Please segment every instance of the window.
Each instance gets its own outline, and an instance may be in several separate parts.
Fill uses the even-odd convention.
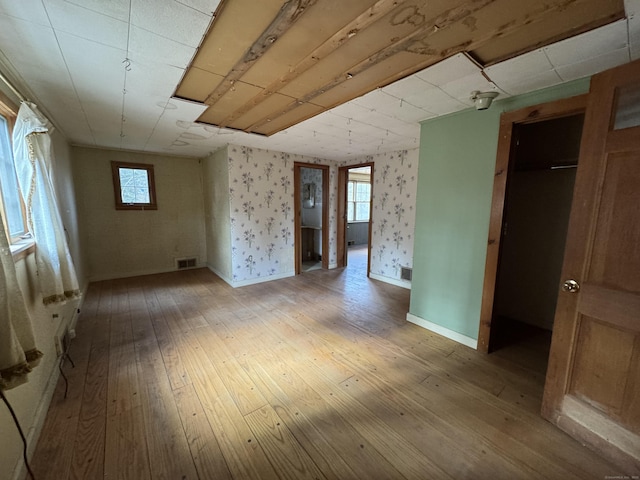
[[[111,162],[115,196],[116,209],[129,210],[142,210],[157,209],[155,190],[153,165],[118,162]]]
[[[0,208],[6,228],[10,243],[16,243],[27,234],[26,222],[24,205],[18,184],[13,157],[11,139],[12,127],[15,120],[16,113],[14,108],[6,101],[0,97],[0,185],[1,195]]]
[[[347,204],[347,221],[369,221],[370,215],[371,184],[367,182],[357,181],[348,181]]]

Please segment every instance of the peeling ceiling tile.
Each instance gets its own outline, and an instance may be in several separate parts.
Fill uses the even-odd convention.
[[[426,81],[435,86],[440,86],[462,77],[468,76],[475,72],[479,71],[479,67],[474,63],[465,55],[461,53],[446,59],[415,74],[419,78]]]
[[[139,27],[192,47],[198,47],[206,31],[211,19],[208,15],[176,2],[158,2],[154,0],[131,0],[131,23]]]
[[[96,12],[62,0],[49,1],[46,5],[52,25],[55,30],[113,47],[126,50],[127,46],[128,23]]]
[[[569,81],[595,74],[613,67],[627,63],[630,60],[628,48],[625,47],[616,51],[603,54],[594,58],[590,58],[581,62],[556,68],[557,72],[564,81]]]
[[[554,44],[544,48],[544,51],[554,67],[572,64],[610,52],[618,50],[627,46],[627,24],[625,19],[624,19],[599,28]]]

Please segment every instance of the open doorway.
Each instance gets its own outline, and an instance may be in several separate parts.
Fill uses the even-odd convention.
[[[295,212],[295,259],[296,274],[324,268],[328,269],[328,200],[329,166],[310,164],[295,162],[294,167],[294,193],[296,205]]]
[[[496,166],[496,174],[483,297],[481,325],[479,335],[478,350],[495,353],[540,376],[542,390],[548,359],[573,192],[584,118],[584,97],[576,98],[526,109],[506,115],[501,124],[501,139]]]
[[[493,323],[490,344],[490,352],[517,345],[521,358],[526,348],[529,359],[543,374],[546,370],[556,306],[577,165],[584,114],[526,124],[515,125],[507,186],[500,253],[493,309]]]
[[[340,168],[338,177],[339,193],[338,209],[340,221],[338,227],[338,267],[350,266],[350,269],[361,271],[363,276],[369,276],[370,270],[370,254],[371,224],[373,185],[373,163],[368,163]]]

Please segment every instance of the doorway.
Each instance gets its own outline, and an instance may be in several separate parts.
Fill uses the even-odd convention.
[[[546,372],[570,211],[581,137],[586,97],[581,96],[504,114],[501,122],[500,143],[496,164],[496,173],[481,315],[478,349],[485,352],[494,352],[538,374],[542,381]]]
[[[361,272],[368,277],[370,273],[372,210],[374,164],[372,162],[339,168],[338,180],[339,195],[338,204],[338,216],[340,220],[338,224],[338,267],[353,266],[353,270]]]
[[[294,167],[295,233],[295,264],[296,274],[315,270],[328,268],[328,222],[329,170],[328,166],[295,162]]]

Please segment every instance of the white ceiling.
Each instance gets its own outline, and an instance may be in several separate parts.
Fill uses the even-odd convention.
[[[419,121],[471,107],[470,92],[474,90],[498,90],[503,98],[574,80],[640,58],[640,0],[625,0],[627,18],[603,27],[486,68],[484,72],[464,55],[460,54],[388,86],[370,93],[267,138],[193,123],[203,110],[204,106],[170,98],[210,23],[219,0],[0,0],[0,69],[28,98],[36,103],[73,144],[201,157],[229,143],[338,160],[395,150],[416,148],[419,141]]]

